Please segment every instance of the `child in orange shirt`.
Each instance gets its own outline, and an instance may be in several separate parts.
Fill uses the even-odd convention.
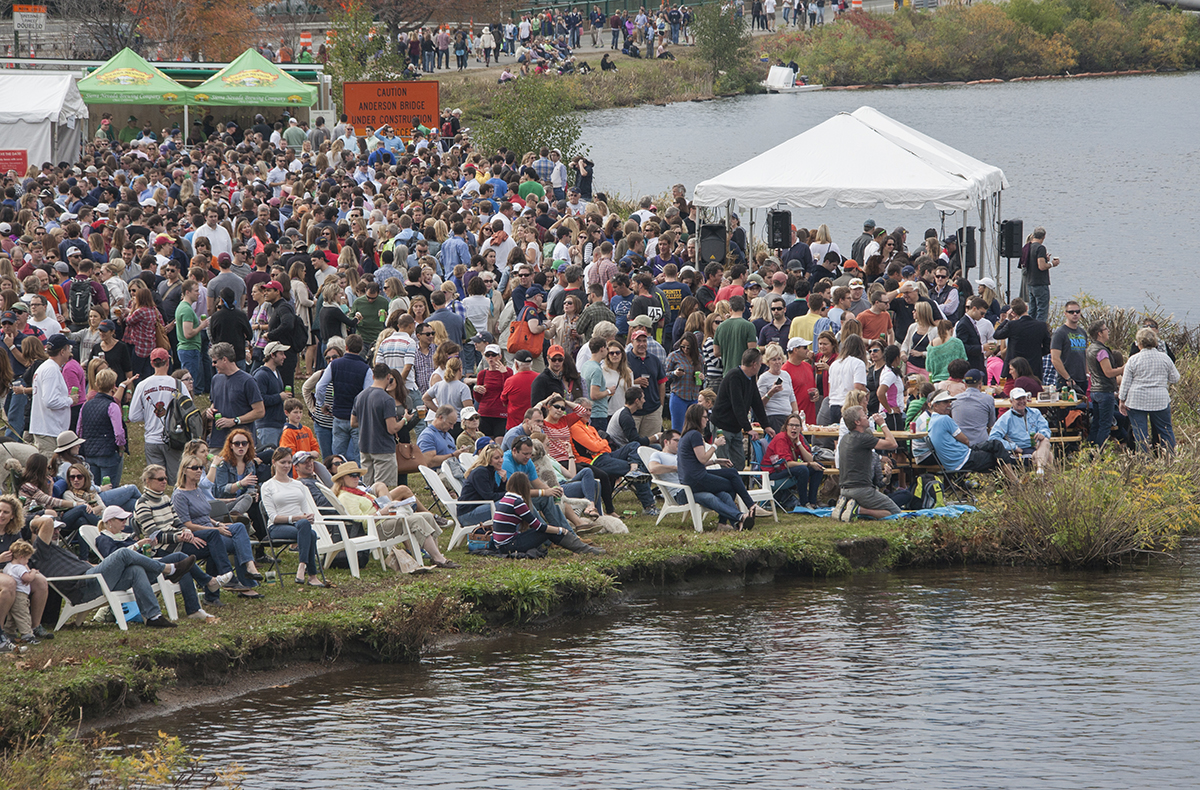
[[[309,451],[320,457],[320,446],[311,428],[302,424],[302,419],[304,412],[304,403],[300,399],[288,398],[284,404],[287,420],[278,446],[291,448],[294,454],[303,451]]]

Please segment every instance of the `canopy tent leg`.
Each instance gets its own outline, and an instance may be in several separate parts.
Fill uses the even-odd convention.
[[[183,151],[186,153],[188,149],[188,137],[190,128],[189,119],[189,106],[185,103],[183,106],[183,126],[182,130],[183,134]]]

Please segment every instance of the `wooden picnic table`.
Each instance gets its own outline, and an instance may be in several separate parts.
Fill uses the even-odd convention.
[[[1027,406],[1034,407],[1041,409],[1046,408],[1069,408],[1083,405],[1087,405],[1082,401],[1069,401],[1059,400],[1038,402],[1036,399],[1031,398],[1027,400]],[[1010,409],[1012,405],[1010,400],[1006,398],[995,398],[995,405],[997,409]]]

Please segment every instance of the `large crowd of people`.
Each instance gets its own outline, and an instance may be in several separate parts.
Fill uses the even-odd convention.
[[[1091,413],[1091,441],[1173,446],[1169,388],[1180,376],[1150,319],[1127,354],[1109,345],[1109,327],[1067,301],[1062,325],[1052,331],[1021,298],[1002,305],[994,280],[965,272],[954,239],[879,228],[869,219],[859,237],[837,243],[827,227],[794,227],[788,248],[769,250],[729,217],[726,248],[703,261],[697,253],[698,210],[679,183],[661,203],[646,196],[624,217],[592,186],[592,161],[545,148],[535,152],[477,150],[448,110],[441,130],[358,130],[344,122],[273,140],[278,127],[262,119],[247,131],[227,122],[188,151],[148,130],[124,143],[100,131],[76,165],[49,162],[6,177],[0,215],[0,381],[12,493],[0,499],[0,622],[12,614],[15,639],[46,639],[47,576],[100,574],[116,589],[132,590],[148,625],[167,627],[148,586],[160,573],[182,584],[187,616],[207,622],[226,594],[259,599],[271,542],[294,543],[299,551],[296,583],[321,588],[316,531],[321,507],[363,517],[404,502],[415,536],[435,566],[458,567],[438,549],[444,519],[429,512],[437,503],[406,485],[419,466],[441,469],[461,483],[461,502],[449,512],[462,524],[492,523],[491,551],[529,555],[555,545],[584,554],[604,551],[577,533],[594,518],[621,513],[614,497],[626,489],[647,516],[660,512],[650,476],[691,487],[699,504],[717,511],[720,530],[749,529],[765,512],[737,474],[750,463],[767,472],[786,505],[818,507],[831,468],[841,475],[836,517],[885,516],[907,501],[895,431],[912,430],[911,455],[953,473],[1051,469],[1050,434],[1073,420],[1060,411]],[[1043,389],[1075,404],[1047,415],[1034,405]],[[140,443],[146,465],[134,483],[125,472],[126,456]],[[1033,232],[1023,261],[1047,261],[1041,228]],[[58,589],[78,603],[98,589],[85,580]],[[839,440],[805,440],[811,426],[839,426]],[[93,548],[84,526],[102,533]]]

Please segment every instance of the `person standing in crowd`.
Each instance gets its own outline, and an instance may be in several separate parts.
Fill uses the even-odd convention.
[[[1149,424],[1157,434],[1159,442],[1170,451],[1174,450],[1175,442],[1172,424],[1170,386],[1180,381],[1180,374],[1168,355],[1159,349],[1159,339],[1156,330],[1144,327],[1139,329],[1135,337],[1140,352],[1132,356],[1125,365],[1118,394],[1120,413],[1129,418],[1134,438],[1139,448],[1145,452],[1150,446]]]
[[[209,447],[222,447],[229,431],[236,427],[242,427],[253,433],[256,421],[264,417],[265,409],[261,392],[253,377],[237,367],[233,347],[227,343],[217,343],[209,350],[216,370],[212,385],[211,404],[205,415],[213,426],[208,440]]]
[[[1024,274],[1024,287],[1029,297],[1029,312],[1034,320],[1044,322],[1048,320],[1050,308],[1050,270],[1060,264],[1059,257],[1050,257],[1044,244],[1047,231],[1042,227],[1036,227],[1029,241],[1022,251],[1021,264]]]
[[[81,402],[81,393],[69,391],[62,372],[63,368],[72,357],[72,352],[67,338],[61,334],[54,334],[47,340],[45,349],[49,359],[38,367],[33,377],[29,427],[38,451],[48,456],[53,455],[59,433],[70,429],[71,411],[73,405]]]

